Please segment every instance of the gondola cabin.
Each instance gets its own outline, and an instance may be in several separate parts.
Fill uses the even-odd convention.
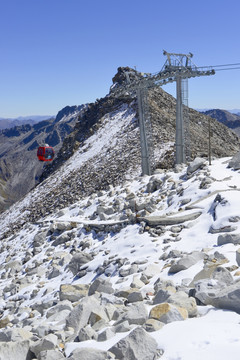
[[[50,146],[40,146],[39,148],[38,146],[37,156],[40,162],[41,161],[52,161],[54,157],[54,149]]]

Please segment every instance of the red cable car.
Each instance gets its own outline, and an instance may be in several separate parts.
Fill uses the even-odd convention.
[[[52,161],[54,157],[54,150],[51,146],[47,145],[43,146],[40,146],[38,147],[37,156],[40,162],[41,161]]]

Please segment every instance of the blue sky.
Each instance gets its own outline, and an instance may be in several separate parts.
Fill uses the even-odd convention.
[[[239,28],[240,4],[239,0],[219,0],[186,1],[173,0],[169,1],[151,0],[0,0],[0,117],[11,117],[48,114],[53,116],[66,105],[80,105],[105,96],[109,91],[114,76],[119,66],[130,66],[144,72],[158,72],[165,61],[163,49],[169,52],[194,53],[193,61],[199,66],[240,63]],[[240,70],[218,72],[215,76],[189,79],[189,106],[196,108],[216,108],[229,109],[240,108],[239,86]],[[164,90],[175,94],[174,86],[165,86]]]

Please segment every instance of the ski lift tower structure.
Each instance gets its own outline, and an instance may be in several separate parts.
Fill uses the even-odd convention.
[[[192,61],[193,53],[186,54],[178,53],[169,53],[164,50],[162,54],[167,56],[167,59],[161,71],[162,75],[168,73],[174,74],[174,79],[176,83],[176,124],[175,147],[176,154],[175,155],[175,164],[186,163],[187,152],[190,158],[190,137],[189,128],[188,105],[188,78],[200,76],[212,75],[216,72],[212,69],[206,71],[204,68],[198,68]]]
[[[186,137],[189,141],[189,133],[186,128],[184,122],[184,114],[186,117],[187,111],[186,113],[188,102],[188,92],[187,90],[188,78],[211,75],[215,75],[215,70],[211,67],[197,67],[192,61],[193,54],[191,53],[187,54],[169,53],[164,50],[162,54],[167,56],[167,59],[160,72],[154,74],[148,73],[141,73],[141,77],[134,76],[134,70],[128,69],[130,70],[125,71],[125,80],[124,84],[111,88],[111,92],[114,96],[118,96],[126,94],[137,94],[140,135],[142,167],[142,174],[151,175],[153,170],[153,158],[152,139],[150,115],[148,109],[148,101],[147,97],[149,88],[166,85],[168,83],[176,82],[176,124],[175,147],[176,148],[175,163],[178,164],[186,162]]]

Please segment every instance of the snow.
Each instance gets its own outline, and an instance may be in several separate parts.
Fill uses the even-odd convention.
[[[46,224],[53,220],[64,221],[77,221],[78,242],[88,237],[92,243],[90,251],[99,250],[98,255],[90,262],[87,275],[78,280],[74,281],[70,272],[66,272],[55,278],[50,280],[43,276],[41,281],[45,284],[34,299],[30,297],[31,292],[38,286],[32,284],[24,286],[16,295],[4,294],[0,301],[0,308],[3,309],[7,302],[16,297],[24,299],[23,306],[27,307],[34,303],[49,300],[58,289],[61,283],[88,283],[93,280],[96,275],[95,270],[107,259],[116,257],[127,258],[126,267],[137,260],[140,268],[145,269],[148,265],[153,264],[159,267],[159,274],[153,277],[148,287],[151,287],[159,275],[164,279],[170,279],[176,284],[181,285],[182,281],[193,278],[203,267],[203,260],[186,270],[170,275],[166,266],[166,261],[160,259],[165,250],[177,250],[189,253],[196,250],[208,249],[209,254],[219,251],[227,257],[229,261],[226,266],[234,265],[238,267],[236,263],[236,246],[229,244],[219,247],[217,243],[218,234],[209,234],[209,228],[213,225],[216,229],[227,225],[229,217],[239,216],[240,190],[238,186],[240,179],[240,173],[227,167],[229,158],[213,160],[212,165],[208,167],[213,181],[208,189],[199,189],[199,182],[205,175],[203,171],[200,177],[184,178],[186,167],[179,173],[169,172],[166,180],[166,173],[155,175],[164,181],[164,186],[162,190],[171,190],[173,182],[182,184],[183,195],[174,195],[170,206],[165,202],[153,215],[165,215],[180,216],[198,211],[202,213],[200,217],[193,221],[186,222],[186,227],[181,231],[181,241],[165,243],[169,235],[168,231],[154,240],[148,233],[139,234],[139,224],[125,226],[118,234],[110,234],[102,241],[92,233],[86,235],[81,231],[83,224],[91,224],[89,217],[97,207],[99,198],[97,197],[90,207],[87,206],[89,197],[65,209],[65,215],[59,218],[52,216],[43,219]],[[240,315],[235,312],[217,309],[210,306],[199,307],[200,317],[169,323],[160,330],[150,334],[157,342],[159,348],[164,349],[162,360],[208,360],[212,359],[225,360],[239,360],[240,346]],[[53,186],[60,183],[60,178],[65,176],[86,161],[92,158],[100,151],[104,151],[105,145],[113,146],[116,133],[121,132],[133,118],[134,114],[129,114],[124,107],[121,112],[112,116],[112,122],[108,134],[100,129],[85,145],[85,149],[75,153],[60,171],[60,175]],[[24,258],[27,249],[31,248],[34,235],[39,231],[39,224],[26,226],[14,237],[8,239],[8,250],[0,251],[0,263],[4,264],[10,257],[12,261]],[[26,206],[40,195],[40,191],[44,191],[43,187],[37,187],[20,202],[16,204],[8,211],[3,214],[0,220],[0,235],[8,225],[22,215]],[[129,333],[116,334],[112,339],[104,342],[88,341],[77,343],[69,343],[65,350],[68,356],[75,347],[92,347],[107,350],[121,338]],[[148,175],[128,182],[124,188],[118,187],[118,198],[126,198],[128,194],[125,190],[147,197],[143,190],[149,180]],[[49,263],[41,261],[46,256],[47,246],[43,246],[40,253],[23,265],[22,278],[27,268],[31,269],[38,261],[43,268]],[[111,281],[116,289],[130,285],[133,276],[131,275],[119,283],[119,278],[112,264],[108,269]],[[214,221],[210,210],[217,193],[226,200],[226,204],[218,204],[216,208],[216,221]],[[185,198],[192,199],[188,205],[194,204],[195,209],[189,210],[179,210],[180,201]],[[59,244],[52,255],[54,260],[63,249]],[[11,280],[2,278],[0,288],[4,289]],[[106,193],[101,199],[110,203],[114,199]],[[231,224],[236,227],[235,234],[240,232],[240,222]],[[160,195],[160,190],[150,195],[157,199]],[[84,210],[84,215],[78,216],[79,209]],[[126,119],[123,123],[119,121],[119,116]],[[0,275],[4,273],[4,268],[0,268]],[[105,223],[98,220],[93,220],[98,223]],[[108,223],[115,221],[110,219]],[[237,275],[233,278],[238,279]]]

